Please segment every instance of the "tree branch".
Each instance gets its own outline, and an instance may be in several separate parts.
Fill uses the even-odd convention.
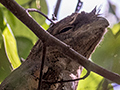
[[[57,0],[57,3],[54,11],[54,15],[56,17],[57,17],[58,11],[60,6],[61,0]],[[55,18],[54,17],[51,19],[55,20]]]
[[[24,8],[19,5],[13,0],[0,0],[0,4],[1,3],[7,8],[22,22],[31,30],[35,33],[35,35],[41,39],[43,43],[44,41],[46,44],[47,45],[54,44],[59,47],[61,48],[59,50],[64,53],[64,54],[68,56],[80,64],[88,70],[92,71],[110,80],[119,84],[120,84],[120,77],[119,75],[109,71],[99,66],[88,60],[83,56],[64,43],[58,39],[54,37],[54,36],[50,34],[41,27],[32,17],[28,14]]]
[[[44,42],[43,45],[43,51],[42,55],[43,53],[42,57],[41,68],[40,69],[39,80],[38,89],[36,90],[42,90],[42,82],[43,70],[44,64],[46,53],[46,46]]]
[[[82,0],[78,0],[77,6],[76,7],[75,12],[78,13],[82,7],[83,3],[83,2],[80,1]]]
[[[43,16],[53,24],[55,24],[52,20],[47,17],[47,15],[46,15],[40,11],[36,9],[32,8],[26,9],[27,12],[37,12]]]

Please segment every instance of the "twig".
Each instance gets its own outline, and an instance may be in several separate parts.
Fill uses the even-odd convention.
[[[32,8],[28,8],[30,9],[26,9],[26,12],[37,12],[43,16],[47,19],[53,24],[55,24],[51,19],[46,16],[48,15],[46,15],[40,11],[36,9]]]
[[[83,4],[84,3],[80,1],[82,0],[78,0],[78,1],[75,11],[77,14],[79,12]]]
[[[57,2],[54,12],[54,16],[57,17],[58,11],[60,6],[61,0],[57,0]],[[56,20],[57,19],[53,17],[52,20]]]
[[[43,82],[51,84],[60,83],[72,82],[84,79],[88,77],[90,73],[89,69],[86,74],[86,75],[81,78],[70,80],[64,80],[52,82],[53,81],[48,81],[44,80]]]
[[[43,53],[42,58],[40,71],[39,78],[38,89],[36,90],[42,90],[42,77],[44,64],[46,53],[46,46],[44,42],[43,43]]]

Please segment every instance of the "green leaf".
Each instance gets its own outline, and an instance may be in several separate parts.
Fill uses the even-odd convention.
[[[31,49],[32,49],[33,44],[31,40],[25,37],[16,37],[18,49],[18,53],[20,58],[22,58],[26,59],[28,55],[29,54]]]
[[[34,0],[15,0],[18,4],[22,5],[26,3],[29,3],[31,1],[36,1]]]
[[[113,33],[116,37],[120,35],[120,22],[116,24],[114,24],[114,25],[111,30],[112,30]]]
[[[39,10],[43,13],[47,15],[48,14],[48,10],[47,5],[45,0],[40,0],[36,0],[36,2],[33,2],[31,6],[31,8],[35,8]],[[39,14],[40,13],[34,12],[35,13],[32,12],[30,13],[35,20],[42,26],[45,22],[46,18]],[[37,8],[38,4],[36,3],[39,1],[40,7],[41,8]]]
[[[0,50],[2,47],[2,43],[3,39],[2,38],[2,33],[0,29]]]
[[[12,69],[10,62],[9,62],[5,52],[4,44],[3,41],[0,49],[0,83],[11,73]]]
[[[30,30],[28,29],[30,28],[28,28],[19,20],[12,14],[10,14],[12,16],[8,16],[10,15],[8,14],[12,12],[6,11],[8,12],[4,12],[6,18],[8,23],[9,23],[10,26],[13,32],[15,37],[24,37],[29,38],[32,42],[34,45],[35,43],[38,39],[34,33]],[[12,20],[11,17],[15,18],[14,19],[15,25],[14,25]]]
[[[5,49],[7,56],[9,60],[9,61],[14,69],[18,67],[18,65],[19,67],[21,63],[18,56],[17,50],[16,41],[10,28],[8,24],[7,25],[5,29],[4,29],[2,33],[4,42]]]
[[[15,27],[16,27],[16,23],[17,23],[13,14],[9,11],[5,12],[8,14],[6,14],[7,20],[9,17],[10,24]]]
[[[6,9],[4,11],[3,9],[4,15],[11,28],[13,32],[15,37],[25,37],[29,39],[33,42],[34,45],[35,43],[38,39],[31,30],[28,29],[30,28],[28,28],[20,21],[12,14],[11,13],[11,12]],[[47,29],[48,28],[48,24],[46,28],[46,24],[45,26],[46,23],[45,22],[46,18],[45,18],[41,15],[35,12],[32,12],[30,13],[35,20],[37,20],[37,21],[43,28]],[[39,9],[36,7],[36,1],[35,0],[26,0],[28,1],[22,0],[15,0],[19,3],[22,4],[26,4],[28,5],[24,7],[26,8],[27,7],[28,9],[29,3],[31,1],[32,1],[31,6],[31,8],[34,8]],[[47,5],[45,0],[39,0],[40,2],[40,4],[41,8],[39,10],[46,14],[47,16],[48,10]]]
[[[1,45],[2,43],[0,50],[0,83],[11,73],[12,69],[11,65],[9,61],[5,52],[4,44],[2,39],[1,38],[2,42]]]
[[[99,44],[95,51],[92,55],[91,57],[92,61],[93,61],[97,64],[113,72],[115,72],[119,74],[120,74],[120,71],[118,67],[119,67],[120,63],[120,36],[119,34],[116,38],[115,36],[110,29],[105,35],[102,42]],[[80,85],[83,87],[82,89],[82,90],[86,89],[85,90],[87,90],[87,89],[87,88],[83,88],[85,87],[91,87],[89,88],[88,89],[88,90],[98,90],[102,90],[103,86],[103,78],[101,78],[101,81],[98,75],[97,77],[93,72],[91,75],[90,73],[90,76],[84,80],[82,80],[87,82],[82,83],[84,82],[80,81]],[[108,86],[109,89],[110,87],[110,90],[114,90],[113,89],[111,85],[110,83]],[[99,88],[96,89],[95,86]],[[95,77],[94,79],[91,77]],[[90,84],[94,83],[93,84],[93,85]],[[86,85],[88,86],[85,86]]]
[[[50,26],[46,23],[45,22],[42,26],[46,31],[49,27]]]
[[[103,85],[104,81],[103,83],[104,79],[102,76],[101,76],[93,72],[92,71],[88,77],[84,79],[79,81],[78,85],[77,90],[104,90],[103,87],[104,89]],[[82,77],[85,75],[86,71],[87,70],[83,69],[81,76]],[[110,89],[108,90],[113,90],[113,88],[110,83],[108,86],[108,89],[110,86]]]
[[[0,21],[0,29],[3,30],[4,29],[3,18],[3,13],[1,7],[0,9],[0,18],[1,16]]]
[[[103,41],[102,41],[98,47],[96,49],[92,56],[92,60],[99,65],[100,65],[105,68],[109,70],[117,73],[120,74],[120,71],[118,67],[119,67],[120,63],[120,34],[119,37],[118,35],[116,39],[115,35],[111,32],[113,31],[109,30],[104,37]]]
[[[2,45],[2,32],[4,28],[3,17],[3,13],[1,7],[0,10],[0,49]]]
[[[40,10],[45,14],[49,13],[48,12],[48,8],[45,0],[40,0],[40,5],[41,9]]]
[[[15,17],[12,13],[2,6],[2,10],[0,7],[0,35],[1,33],[0,38],[0,82],[4,80],[4,78],[6,78],[9,74],[13,68],[14,67],[15,68],[20,65],[20,61],[18,55],[18,53],[20,54],[20,57],[26,58],[32,47],[38,39],[34,33],[30,30],[21,22]],[[46,29],[47,28],[48,28],[48,24],[47,26],[47,27],[46,27],[45,18],[39,14],[35,13],[33,13],[33,18],[37,18],[36,19],[42,27]],[[43,0],[39,3],[41,4],[41,9],[43,13],[47,14],[48,10],[47,12],[47,6],[45,0]],[[23,4],[28,4],[27,2],[31,1],[29,0],[16,0],[18,3]],[[9,24],[11,28],[11,29],[2,22],[4,22],[3,15],[3,13],[6,20]],[[31,5],[32,8],[37,8],[36,5],[36,4],[35,0],[30,0],[34,2]],[[16,42],[14,37],[15,36],[17,38],[18,50],[20,52],[17,53],[17,51]],[[28,6],[30,5],[26,6],[26,7],[30,7]],[[13,32],[14,34],[14,36],[13,37]],[[20,44],[25,43],[22,45]],[[12,32],[11,30],[12,28]],[[22,40],[23,38],[23,42]],[[4,39],[4,43],[3,41]],[[13,63],[13,66],[12,65]]]
[[[9,61],[5,52],[5,49],[3,41],[2,32],[4,30],[5,26],[3,23],[3,18],[2,13],[1,15],[0,13],[1,18],[0,16],[0,83],[11,73],[12,69],[11,65]],[[1,9],[0,12],[1,13]]]
[[[5,52],[5,50],[3,40],[2,33],[6,26],[5,24],[4,26],[4,22],[3,13],[2,11],[4,10],[0,9],[0,83],[9,75],[12,69],[11,65],[9,61]]]
[[[102,81],[103,77],[95,73],[91,72],[89,76],[85,79],[84,80],[80,80],[78,86],[77,90],[97,90],[99,83]],[[86,72],[84,68],[81,75],[82,78],[83,74],[87,73]]]
[[[17,0],[17,2],[23,6],[25,8],[34,8],[39,10],[43,13],[47,15],[48,13],[48,8],[46,2],[46,0],[26,0],[28,1],[24,0]],[[40,14],[36,12],[32,12],[30,13],[33,18],[42,26],[45,22],[46,18],[44,17]]]

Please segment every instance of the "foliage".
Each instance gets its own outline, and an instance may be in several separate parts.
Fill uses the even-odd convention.
[[[95,73],[91,72],[89,76],[85,79],[84,80],[80,80],[78,86],[77,90],[104,90],[103,87],[104,89],[103,85],[104,81],[103,77]],[[110,83],[107,87],[110,89],[108,90],[113,90],[112,86],[111,85]],[[85,72],[86,74],[86,72],[84,69],[82,72],[82,77]]]
[[[120,33],[116,38],[116,34],[114,35],[111,30],[110,28],[109,30],[105,36],[103,42],[101,43],[100,44],[97,48],[92,57],[92,60],[103,67],[104,67],[109,70],[117,73],[120,74],[120,72],[119,68],[116,67],[119,67],[120,58],[119,53],[120,55],[119,47],[120,49],[120,41],[119,43],[120,39]]]
[[[20,66],[21,62],[20,59],[22,58],[26,59],[33,45],[34,45],[38,38],[21,22],[9,11],[4,7],[1,4],[0,7],[0,84],[11,72],[11,71],[19,66]],[[38,9],[44,13],[47,14],[48,11],[46,2],[44,1],[46,0],[16,0],[19,4],[26,8],[30,8],[30,7]],[[48,26],[45,22],[45,18],[39,14],[37,13],[30,13],[35,20],[42,26],[46,29],[48,28]]]
[[[104,36],[101,42],[97,47],[91,57],[91,60],[97,64],[113,72],[120,74],[120,71],[118,67],[119,67],[120,63],[120,54],[119,56],[120,52],[119,50],[120,46],[120,22],[116,23],[118,24],[114,24],[112,28],[108,28],[107,32]],[[99,75],[95,74],[96,73],[91,73],[89,77],[88,77],[84,80],[79,81],[79,85],[77,90],[81,90],[79,89],[86,90],[103,90],[104,87],[104,90],[113,90],[113,87],[115,87],[110,84],[114,82],[112,82],[108,80],[107,80]],[[108,3],[110,7],[109,8],[109,13],[112,13],[116,18],[118,21],[118,17],[117,17],[114,9],[116,9],[112,7],[116,5],[112,5],[109,1]],[[85,70],[83,70],[83,75],[85,72]]]
[[[116,24],[113,26],[114,27],[110,29],[109,27],[108,30],[104,37],[103,36],[103,41],[99,44],[95,51],[92,55],[91,57],[92,61],[101,66],[107,69],[108,70],[113,71],[111,72],[115,72],[119,74],[120,74],[120,71],[118,67],[119,67],[120,63],[120,54],[119,56],[120,52],[119,50],[120,46],[120,32],[119,34],[120,30],[120,24],[118,24],[120,23]],[[80,89],[85,90],[102,90],[100,89],[104,87],[102,86],[104,83],[105,80],[107,80],[102,77],[94,73],[91,73],[89,77],[88,77],[84,80],[79,81],[79,85],[78,90]],[[109,90],[112,90],[112,86],[110,84],[113,82],[107,81],[109,83],[105,84],[108,85]],[[82,73],[83,73],[84,75],[85,71],[84,69]]]

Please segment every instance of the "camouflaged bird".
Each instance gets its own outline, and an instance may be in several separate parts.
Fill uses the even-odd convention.
[[[83,12],[79,13],[74,13],[71,15],[63,19],[50,27],[47,31],[53,35],[57,38],[69,45],[75,50],[87,58],[89,58],[94,49],[101,39],[105,31],[105,29],[108,25],[108,23],[106,19],[95,14],[96,13],[94,9],[92,12],[88,13]],[[0,90],[37,90],[39,79],[39,73],[40,65],[42,57],[42,49],[43,45],[40,39],[39,39],[32,49],[30,53],[25,62],[23,62],[21,66],[10,74],[10,76],[6,78],[0,87]],[[43,72],[43,81],[45,80],[45,81],[49,80],[55,82],[53,81],[67,80],[79,78],[82,71],[83,67],[60,51],[56,45],[52,44],[52,45],[47,46],[45,61]],[[76,81],[77,82],[60,83],[50,84],[43,82],[42,87],[42,90],[76,90],[76,89],[78,82]]]

